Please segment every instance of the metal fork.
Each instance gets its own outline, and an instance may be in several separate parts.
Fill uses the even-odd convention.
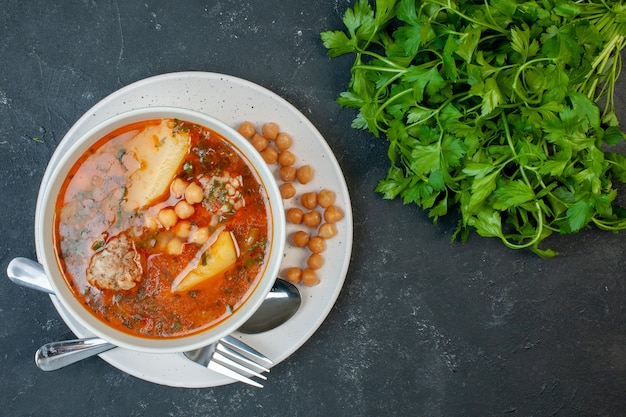
[[[261,372],[270,372],[269,367],[273,364],[271,360],[248,345],[241,341],[231,336],[226,336],[214,344],[198,349],[184,352],[184,355],[189,359],[211,370],[245,383],[260,388],[264,387],[262,384],[250,378],[255,377],[267,381],[267,377]]]
[[[258,387],[262,387],[262,385],[249,377],[255,377],[265,380],[267,379],[261,372],[269,372],[269,367],[273,364],[271,360],[241,341],[231,336],[226,336],[216,343],[192,351],[184,352],[185,356],[191,360],[214,371],[242,382]],[[35,355],[35,361],[38,367],[45,371],[51,371],[59,369],[94,355],[110,350],[117,346],[98,338],[87,338],[52,342],[44,345],[38,349]]]

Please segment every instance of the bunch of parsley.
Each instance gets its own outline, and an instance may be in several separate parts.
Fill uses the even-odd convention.
[[[320,35],[330,57],[355,54],[348,90],[337,99],[341,106],[360,109],[351,126],[387,137],[390,166],[387,176],[376,188],[387,199],[399,198],[424,208],[435,222],[453,207],[459,207],[461,216],[455,235],[465,240],[472,229],[482,236],[499,238],[511,249],[529,248],[541,256],[555,256],[552,250],[539,248],[540,242],[554,232],[571,234],[590,224],[611,231],[626,229],[626,211],[617,205],[613,181],[626,182],[626,156],[606,150],[624,139],[613,107],[614,89],[621,67],[620,52],[626,44],[626,5],[621,1],[595,0],[377,0],[373,9],[367,0],[359,0],[342,18],[347,31],[326,31]]]

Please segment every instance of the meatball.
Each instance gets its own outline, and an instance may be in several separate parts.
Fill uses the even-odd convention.
[[[134,288],[137,283],[141,281],[143,274],[143,269],[139,253],[138,253],[134,243],[125,233],[123,233],[108,240],[103,249],[94,254],[91,259],[86,272],[87,279],[90,284],[100,289],[121,290],[128,290]]]

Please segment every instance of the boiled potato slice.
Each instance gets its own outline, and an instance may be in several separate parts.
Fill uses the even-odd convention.
[[[177,292],[186,291],[191,289],[211,278],[217,277],[235,264],[239,253],[237,245],[230,231],[221,231],[214,242],[203,253],[197,261],[197,266],[193,269],[175,280],[172,285],[172,292]]]
[[[126,197],[129,207],[142,208],[151,204],[164,195],[169,188],[171,182],[182,164],[189,149],[190,143],[189,132],[173,131],[173,121],[164,120],[158,125],[148,127],[131,139],[126,148],[127,154],[132,156],[139,164],[139,168],[131,175]]]

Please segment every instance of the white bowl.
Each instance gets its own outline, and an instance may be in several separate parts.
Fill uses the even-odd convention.
[[[200,112],[175,107],[150,107],[126,112],[108,119],[74,141],[74,138],[63,138],[73,144],[57,165],[49,168],[50,172],[49,180],[40,191],[38,215],[35,220],[35,236],[42,244],[43,249],[39,256],[50,281],[60,302],[74,319],[94,334],[118,346],[138,351],[153,353],[175,353],[198,348],[210,344],[235,331],[256,311],[270,290],[278,273],[283,256],[285,243],[285,220],[282,199],[273,175],[266,163],[252,145],[235,130],[221,121]],[[261,278],[244,303],[229,317],[207,330],[187,336],[157,339],[131,335],[108,326],[94,315],[76,299],[66,282],[60,269],[54,245],[54,226],[55,204],[63,183],[71,168],[82,154],[98,140],[114,130],[134,122],[161,118],[173,118],[198,124],[216,132],[225,138],[246,157],[256,171],[268,195],[271,216],[270,229],[268,233],[270,254]]]

